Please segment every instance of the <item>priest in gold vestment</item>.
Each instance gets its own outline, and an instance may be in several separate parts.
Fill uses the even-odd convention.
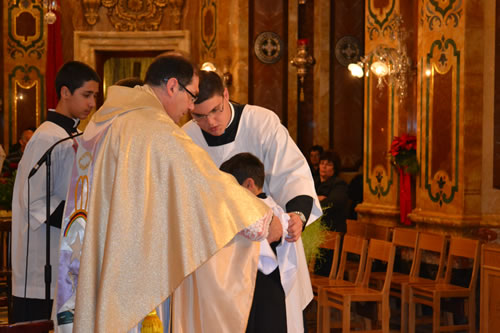
[[[73,170],[61,235],[60,262],[55,308],[56,330],[63,332],[126,332],[135,328],[148,313],[167,299],[176,290],[177,308],[173,309],[172,329],[177,332],[244,332],[253,294],[260,244],[254,241],[267,236],[273,213],[259,200],[242,187],[229,175],[221,173],[205,152],[195,144],[176,124],[187,111],[193,108],[198,88],[198,78],[195,68],[184,58],[172,54],[155,60],[146,73],[146,86],[132,88],[113,86],[109,88],[107,100],[92,118],[80,141]]]

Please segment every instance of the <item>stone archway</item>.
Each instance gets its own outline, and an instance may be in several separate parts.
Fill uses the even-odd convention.
[[[96,51],[131,51],[178,50],[183,51],[189,54],[190,50],[190,35],[188,30],[177,30],[179,31],[137,32],[100,32],[74,31],[74,59],[80,61],[84,62],[95,68],[96,62],[95,55]]]
[[[110,52],[116,53],[120,51],[124,53],[131,52],[150,52],[152,51],[163,52],[171,50],[178,50],[190,54],[190,32],[187,30],[177,30],[175,31],[167,31],[147,32],[143,31],[133,32],[100,32],[78,31],[74,31],[74,60],[84,62],[97,70],[98,60],[97,53]],[[80,123],[80,129],[84,129],[89,121],[90,117]],[[102,100],[102,96],[98,98],[98,107]]]

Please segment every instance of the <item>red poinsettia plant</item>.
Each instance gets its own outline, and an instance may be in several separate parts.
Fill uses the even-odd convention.
[[[395,136],[392,142],[391,147],[389,152],[393,163],[398,169],[402,169],[406,172],[411,174],[415,174],[419,171],[419,167],[416,155],[416,137],[405,133],[400,136]]]

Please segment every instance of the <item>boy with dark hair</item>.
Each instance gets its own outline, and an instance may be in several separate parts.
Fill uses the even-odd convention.
[[[296,327],[302,320],[302,309],[299,302],[292,297],[287,297],[293,285],[298,283],[297,278],[297,268],[298,260],[305,260],[303,252],[298,251],[298,246],[302,246],[301,241],[295,242],[289,242],[287,236],[278,241],[270,243],[266,241],[261,241],[261,249],[254,296],[246,332],[286,332],[293,331],[292,327]],[[283,236],[287,235],[289,216],[276,203],[272,198],[262,191],[264,185],[265,175],[264,165],[259,159],[250,153],[238,153],[220,165],[220,170],[230,173],[237,179],[238,183],[263,200],[273,211],[274,215],[279,218],[283,229]],[[291,327],[287,329],[287,321]]]
[[[97,73],[85,63],[70,61],[62,66],[57,75],[55,83],[59,100],[55,110],[49,110],[46,119],[35,132],[27,145],[18,167],[14,188],[12,207],[12,268],[13,322],[28,321],[50,318],[52,300],[57,278],[58,249],[62,216],[68,189],[68,184],[77,146],[75,139],[65,141],[55,147],[51,154],[50,214],[49,221],[46,221],[46,170],[45,164],[28,180],[28,175],[35,165],[50,147],[58,141],[78,133],[77,127],[81,119],[87,118],[96,105],[95,99],[98,92],[100,79]],[[45,291],[44,268],[46,262],[45,251],[46,226],[50,226],[51,240],[51,295],[49,305],[45,300]]]

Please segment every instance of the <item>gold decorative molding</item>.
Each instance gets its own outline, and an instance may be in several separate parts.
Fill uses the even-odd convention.
[[[94,25],[97,19],[97,12],[101,4],[108,9],[107,15],[111,23],[117,31],[158,31],[161,22],[163,18],[164,8],[167,8],[176,28],[180,28],[182,10],[185,0],[101,0],[99,4],[99,0],[82,0],[84,7],[84,14],[89,24]]]
[[[179,31],[139,32],[98,32],[74,31],[74,59],[88,64],[93,67],[96,67],[95,58],[96,51],[153,51],[157,50],[161,51],[178,50],[190,53],[190,35],[188,30],[181,30]]]
[[[412,211],[408,216],[412,222],[419,224],[428,224],[434,226],[445,226],[449,227],[460,228],[479,227],[482,218],[481,215],[461,215],[455,214],[443,213],[432,211],[424,211],[418,208]]]
[[[358,214],[358,220],[362,222],[369,223],[373,223],[381,225],[390,226],[397,226],[399,221],[400,212],[399,207],[391,205],[383,204],[378,204],[363,202],[357,205],[355,210]]]
[[[89,25],[95,25],[99,16],[98,11],[101,5],[101,0],[82,0],[82,5],[85,19]],[[108,2],[110,1],[103,0],[103,2]]]

